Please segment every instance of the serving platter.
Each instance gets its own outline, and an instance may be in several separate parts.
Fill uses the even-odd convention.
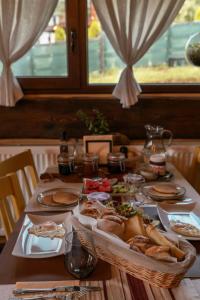
[[[185,223],[187,223],[193,225],[199,229],[200,231],[200,217],[194,212],[189,210],[177,211],[166,211],[159,207],[157,208],[158,212],[158,215],[161,222],[166,231],[171,232],[188,240],[200,240],[200,237],[195,237],[183,235],[177,233],[171,229],[170,222],[175,221],[173,222],[177,222],[179,221]]]
[[[151,184],[147,184],[143,185],[142,189],[143,193],[149,197],[150,197],[154,200],[158,201],[169,200],[176,200],[180,199],[185,195],[186,189],[184,187],[177,185],[176,184],[177,193],[175,194],[170,194],[157,192],[157,191],[153,189],[154,184],[150,183]]]
[[[58,214],[49,216],[36,215],[28,214],[26,215],[21,229],[13,250],[12,255],[19,257],[30,258],[45,258],[52,257],[60,255],[64,253],[64,239],[58,238],[54,238],[52,239],[48,237],[39,237],[28,233],[28,229],[34,224],[39,224],[43,223],[47,221],[52,221],[59,225],[64,227],[66,231],[71,230],[67,226],[67,221],[69,214],[67,213]]]

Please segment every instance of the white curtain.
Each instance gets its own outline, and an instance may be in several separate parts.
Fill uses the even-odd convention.
[[[103,28],[108,38],[116,52],[121,59],[126,64],[126,68],[122,71],[119,82],[114,89],[113,94],[115,97],[119,98],[121,103],[124,108],[127,108],[135,104],[138,100],[137,95],[141,94],[141,89],[135,78],[131,67],[143,56],[154,42],[160,37],[173,21],[185,0],[93,0],[94,5]]]
[[[19,84],[13,74],[11,68],[11,64],[23,56],[34,44],[38,39],[42,32],[45,30],[59,0],[0,0],[0,59],[3,64],[3,69],[0,80],[0,105],[7,106],[14,106],[19,99],[23,97],[23,93]]]

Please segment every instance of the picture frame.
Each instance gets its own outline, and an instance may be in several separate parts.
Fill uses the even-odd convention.
[[[112,152],[113,148],[113,135],[91,135],[87,136],[84,136],[83,138],[85,153],[93,153],[98,154],[99,158],[99,164],[105,165],[106,163],[107,165],[107,157],[108,153]]]

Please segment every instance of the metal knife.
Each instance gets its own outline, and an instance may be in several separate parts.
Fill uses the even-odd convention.
[[[93,286],[57,286],[59,287],[49,288],[22,288],[13,290],[13,294],[16,295],[21,295],[31,293],[49,292],[74,292],[86,290],[89,292],[101,291],[101,287]]]

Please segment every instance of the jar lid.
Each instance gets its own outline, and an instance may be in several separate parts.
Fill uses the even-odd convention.
[[[83,157],[83,161],[88,162],[90,162],[95,161],[99,159],[99,156],[97,154],[93,153],[86,153]]]
[[[167,160],[166,159],[164,154],[155,154],[150,156],[150,161],[156,163],[163,163]]]
[[[121,152],[117,152],[115,153],[109,153],[108,156],[108,160],[111,161],[120,161],[125,160],[125,154]]]

